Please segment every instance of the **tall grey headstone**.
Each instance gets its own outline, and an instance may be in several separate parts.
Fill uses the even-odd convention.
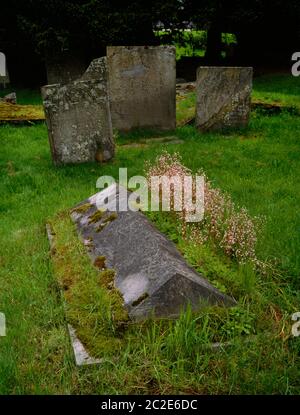
[[[0,85],[1,85],[5,88],[10,82],[9,76],[7,68],[6,56],[5,55],[3,52],[0,52]]]
[[[197,71],[196,94],[196,127],[200,130],[204,131],[211,130],[217,130],[225,128],[239,127],[243,127],[247,125],[249,120],[251,99],[253,69],[250,67],[199,67]]]
[[[174,129],[176,126],[176,70],[175,47],[171,46],[157,46],[153,47],[143,46],[112,46],[107,48],[107,55],[109,79],[109,89],[111,104],[112,121],[113,127],[122,131],[127,131],[133,128],[150,128],[163,130]]]
[[[0,52],[0,76],[2,77],[6,76],[6,58],[4,53]]]
[[[68,163],[78,163],[94,161],[107,161],[113,157],[115,149],[112,130],[107,84],[106,79],[98,80],[80,80],[64,85],[57,84],[44,86],[42,89],[42,93],[52,157],[55,164]]]
[[[125,306],[132,320],[141,320],[152,316],[161,317],[176,317],[189,303],[194,311],[208,304],[234,305],[235,301],[214,288],[205,278],[188,265],[173,243],[153,226],[143,213],[138,211],[123,211],[130,194],[124,187],[113,184],[102,191],[92,196],[75,207],[71,212],[72,220],[76,223],[78,231],[84,242],[88,241],[88,251],[93,263],[97,264],[97,257],[105,258],[105,266],[116,271],[114,283],[123,296]]]

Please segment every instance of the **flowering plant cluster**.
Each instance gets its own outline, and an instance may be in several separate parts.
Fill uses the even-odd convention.
[[[193,223],[189,228],[188,236],[193,242],[202,244],[206,242],[212,242],[221,249],[228,256],[234,258],[240,263],[245,263],[249,261],[256,265],[260,262],[257,259],[255,249],[257,241],[257,233],[259,218],[255,217],[251,217],[245,208],[240,208],[234,204],[229,195],[225,194],[219,189],[214,187],[208,179],[204,172],[198,172],[204,179],[204,217],[202,221]],[[179,177],[183,181],[184,176],[192,175],[192,171],[182,164],[181,158],[178,153],[170,154],[165,151],[155,159],[154,164],[146,163],[146,177],[149,183],[153,176]],[[183,237],[187,237],[187,226],[185,220],[185,212],[183,207],[182,211],[176,211],[175,213],[181,224],[181,228]],[[171,202],[174,206],[175,201]]]

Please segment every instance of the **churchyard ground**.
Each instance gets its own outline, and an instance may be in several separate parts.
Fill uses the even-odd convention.
[[[0,160],[1,181],[0,220],[1,227],[0,248],[0,311],[6,314],[7,336],[0,338],[0,394],[132,393],[263,394],[288,394],[300,392],[300,337],[293,337],[291,315],[300,309],[299,287],[300,261],[300,189],[299,185],[300,161],[300,91],[299,79],[287,74],[275,74],[254,79],[253,99],[282,104],[289,108],[275,115],[261,110],[252,111],[249,127],[235,132],[215,133],[199,133],[193,125],[179,127],[172,134],[184,141],[180,144],[155,144],[130,147],[122,145],[159,135],[150,131],[139,131],[126,135],[117,135],[117,149],[114,161],[101,165],[92,163],[54,167],[51,160],[45,123],[0,126],[1,155]],[[263,274],[255,273],[246,266],[240,266],[206,244],[196,251],[178,234],[176,224],[168,215],[156,214],[151,216],[160,230],[168,235],[177,245],[188,261],[219,289],[233,289],[238,299],[238,306],[223,313],[212,308],[194,315],[188,311],[177,320],[169,324],[154,323],[139,329],[123,351],[114,359],[104,353],[104,364],[76,369],[66,327],[63,306],[54,276],[45,229],[45,222],[59,211],[69,208],[94,193],[97,178],[102,175],[111,175],[117,178],[119,167],[127,167],[129,176],[143,174],[145,160],[152,162],[164,149],[171,153],[178,151],[184,164],[195,172],[201,167],[214,185],[228,193],[236,204],[246,207],[251,215],[264,217],[257,245],[258,259],[274,264]],[[39,94],[31,91],[19,91],[20,103],[40,104]],[[178,104],[178,118],[182,117],[182,112],[193,105],[193,92],[186,101]],[[217,349],[210,349],[211,342],[225,338],[228,343]]]

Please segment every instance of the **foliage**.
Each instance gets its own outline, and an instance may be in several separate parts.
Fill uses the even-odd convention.
[[[6,15],[8,22],[6,29],[10,30],[9,23],[12,24],[28,38],[30,38],[36,48],[43,53],[50,50],[59,53],[68,50],[75,50],[79,48],[92,48],[99,49],[109,44],[148,44],[154,42],[153,25],[160,19],[168,20],[173,19],[178,9],[179,1],[170,1],[154,0],[149,5],[139,1],[93,0],[50,0],[46,2],[39,0],[13,0],[3,10],[3,15]],[[18,13],[14,15],[11,8],[17,9]]]
[[[157,40],[153,32],[159,25],[165,29],[164,42],[188,44],[192,51],[203,50],[204,42],[208,45],[207,53],[221,53],[222,41],[229,39],[222,39],[222,33],[235,33],[241,54],[253,56],[253,51],[262,59],[261,51],[288,50],[295,50],[300,35],[299,28],[300,7],[299,2],[295,0],[288,2],[277,0],[270,6],[269,1],[250,0],[245,3],[238,0],[231,0],[225,3],[218,0],[202,1],[196,0],[156,0],[146,3],[136,0],[127,1],[109,0],[50,0],[46,2],[42,0],[12,0],[1,5],[1,27],[7,34],[9,40],[21,45],[25,37],[36,48],[43,52],[53,50],[57,53],[67,50],[75,51],[79,48],[90,49],[99,54],[99,50],[109,44],[156,44]],[[182,30],[189,27],[197,31],[197,35]],[[207,43],[204,35],[199,31],[207,31]],[[253,48],[247,50],[251,39]]]

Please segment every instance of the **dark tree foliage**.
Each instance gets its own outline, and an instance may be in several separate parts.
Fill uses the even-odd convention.
[[[221,36],[222,32],[235,33],[238,41],[237,54],[240,63],[253,63],[273,60],[275,64],[282,58],[286,61],[293,51],[298,50],[300,45],[300,0],[292,0],[150,0],[146,2],[138,0],[11,0],[1,3],[0,40],[0,48],[5,48],[5,42],[10,42],[19,56],[30,56],[32,61],[36,59],[36,51],[43,57],[44,55],[83,50],[88,59],[103,54],[106,45],[113,44],[157,44],[159,40],[152,29],[160,22],[166,29],[171,29],[169,39],[170,43],[191,21],[196,28],[207,30],[207,39],[206,58],[209,63],[219,63],[222,47]],[[8,52],[13,56],[13,48]],[[11,61],[19,59],[11,57]]]
[[[22,32],[24,36],[31,39],[36,48],[40,51],[51,48],[64,50],[81,45],[99,47],[109,44],[149,44],[157,42],[153,32],[153,25],[160,20],[164,20],[167,26],[176,20],[176,16],[181,3],[180,0],[176,1],[154,0],[147,2],[132,0],[42,0],[11,0],[10,5],[2,13],[6,18],[10,22]]]
[[[300,0],[229,0],[225,1],[217,0],[185,0],[185,8],[186,20],[190,17],[199,29],[204,29],[208,30],[207,50],[207,55],[210,61],[215,61],[220,58],[221,42],[221,32],[235,33],[238,43],[238,54],[240,61],[244,61],[252,63],[270,59],[278,60],[281,56],[290,56],[291,52],[299,49],[300,45]]]
[[[252,41],[253,48],[272,50],[286,49],[293,46],[299,42],[300,28],[300,0],[229,0],[225,1],[217,0],[151,0],[146,2],[138,0],[11,0],[1,5],[1,28],[8,28],[12,36],[22,33],[25,38],[31,39],[38,50],[53,47],[62,49],[81,44],[97,46],[104,46],[108,44],[118,44],[133,43],[137,44],[156,43],[152,27],[158,22],[162,22],[166,28],[171,28],[174,32],[185,27],[186,22],[192,22],[200,29],[208,29],[208,53],[214,56],[220,47],[220,32],[229,31],[236,33],[242,44]]]

